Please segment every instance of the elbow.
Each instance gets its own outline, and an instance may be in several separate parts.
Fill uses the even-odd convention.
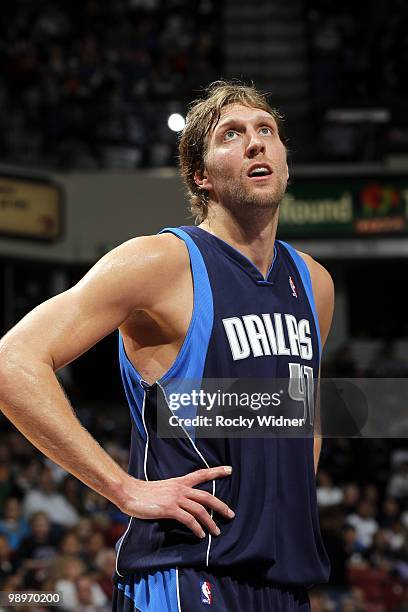
[[[0,399],[4,399],[6,393],[9,386],[14,378],[16,372],[19,368],[19,359],[18,350],[12,347],[10,342],[6,338],[0,339]]]
[[[14,394],[22,383],[26,380],[32,384],[40,375],[44,373],[44,369],[53,368],[53,361],[51,357],[45,357],[44,346],[40,349],[30,342],[26,334],[23,335],[10,332],[0,340],[0,400],[3,400],[12,393]]]
[[[41,363],[39,358],[35,356],[34,352],[30,350],[26,343],[7,335],[0,342],[0,399],[4,400],[11,390],[18,388],[24,374],[31,374],[35,372],[36,366]]]

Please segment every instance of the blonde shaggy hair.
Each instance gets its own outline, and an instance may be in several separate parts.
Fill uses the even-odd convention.
[[[207,151],[207,137],[211,130],[219,121],[222,109],[226,106],[233,104],[241,104],[249,107],[262,109],[269,113],[276,121],[282,142],[286,144],[283,127],[283,117],[278,110],[270,106],[266,95],[258,90],[253,85],[246,85],[238,81],[214,81],[204,91],[205,97],[193,101],[187,114],[186,125],[181,134],[179,141],[179,165],[182,178],[186,186],[192,215],[196,217],[196,223],[200,223],[205,220],[208,214],[208,192],[199,188],[195,182],[194,177],[196,173],[203,174],[205,166],[205,159]]]

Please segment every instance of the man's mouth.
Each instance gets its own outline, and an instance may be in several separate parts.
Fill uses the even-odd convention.
[[[251,166],[248,170],[247,176],[252,179],[265,179],[269,177],[273,172],[269,165],[265,164],[256,164]]]

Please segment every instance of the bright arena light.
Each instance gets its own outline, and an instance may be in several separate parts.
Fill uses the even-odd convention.
[[[181,115],[178,113],[174,113],[169,116],[168,121],[168,127],[173,131],[177,132],[182,131],[185,125],[185,118]]]

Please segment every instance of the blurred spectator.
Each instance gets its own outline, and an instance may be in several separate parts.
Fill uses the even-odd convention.
[[[358,541],[365,549],[371,546],[373,537],[378,528],[378,524],[374,518],[375,511],[373,506],[368,500],[361,500],[358,505],[356,512],[351,514],[346,517],[346,522],[351,525],[356,529],[357,539]]]
[[[378,488],[376,485],[372,484],[365,484],[362,490],[362,498],[365,500],[370,502],[373,506],[373,507],[377,507],[378,505],[379,497],[379,493]]]
[[[334,487],[332,479],[328,472],[324,470],[319,470],[317,477],[317,495],[318,505],[322,508],[339,504],[343,501],[343,493],[340,487]]]
[[[74,530],[79,540],[82,542],[86,541],[89,538],[93,531],[93,524],[91,519],[87,516],[83,516],[79,521]]]
[[[408,463],[408,447],[404,448],[398,447],[397,448],[393,448],[391,452],[391,464],[393,469],[396,468],[405,462]]]
[[[116,554],[113,548],[106,548],[99,551],[96,557],[96,566],[99,571],[97,577],[97,582],[109,600],[112,600],[113,589],[112,576],[114,575],[116,567]]]
[[[19,562],[14,558],[6,536],[0,534],[0,585],[3,590],[4,579],[9,576],[11,576],[15,573],[19,566]]]
[[[330,600],[327,594],[323,591],[316,588],[310,592],[309,597],[311,608],[311,612],[332,612],[333,608],[332,602]]]
[[[408,461],[404,462],[397,467],[394,473],[391,474],[387,488],[387,495],[388,495],[397,499],[408,499]]]
[[[30,490],[26,495],[23,502],[23,511],[25,516],[29,517],[35,512],[42,511],[46,513],[51,514],[50,519],[54,522],[69,527],[76,525],[79,519],[76,511],[64,496],[56,491],[56,486],[51,471],[48,467],[44,467],[41,472],[38,483],[38,488]]]
[[[390,542],[385,531],[380,529],[374,535],[372,544],[366,552],[365,557],[369,562],[371,566],[387,571],[389,574],[393,569],[395,560],[395,556],[390,546]]]
[[[107,598],[98,583],[89,575],[81,575],[76,580],[77,605],[74,609],[78,612],[110,612],[111,608]]]
[[[0,519],[0,534],[6,535],[11,550],[14,550],[18,548],[23,538],[27,536],[29,532],[29,526],[27,520],[22,516],[22,512],[20,500],[14,497],[9,497],[5,502],[4,513],[4,517]]]
[[[343,505],[348,512],[351,512],[357,508],[357,505],[360,499],[360,490],[356,483],[347,483],[343,488]]]
[[[347,577],[347,562],[351,555],[352,551],[348,548],[348,544],[345,540],[343,534],[345,529],[351,529],[355,533],[354,527],[343,527],[344,521],[344,511],[339,507],[330,507],[322,512],[321,517],[321,529],[325,547],[328,555],[331,561],[330,584],[331,588],[342,589],[346,589],[348,584]]]
[[[75,531],[71,530],[66,532],[62,537],[59,543],[59,551],[62,555],[79,556],[81,552],[82,548],[81,543]]]
[[[83,514],[84,510],[83,497],[83,491],[84,485],[78,480],[71,475],[65,475],[61,483],[60,488],[61,493],[78,514],[78,516]]]
[[[27,492],[36,486],[43,465],[40,459],[39,455],[35,456],[37,457],[31,459],[26,466],[22,467],[19,471],[16,476],[16,482],[19,488],[23,494]]]
[[[342,529],[342,538],[344,550],[346,554],[348,560],[350,564],[361,564],[363,558],[362,554],[364,550],[364,546],[358,538],[358,534],[355,527],[346,523]]]
[[[94,491],[90,489],[86,489],[84,496],[84,510],[88,516],[92,517],[93,521],[98,523],[103,530],[107,529],[109,525],[108,516],[109,508],[110,504],[108,500]]]
[[[395,551],[404,550],[406,551],[408,542],[407,537],[407,531],[400,520],[396,520],[386,532],[391,550]]]
[[[380,523],[381,527],[385,528],[391,526],[400,515],[400,507],[397,501],[391,497],[387,497],[383,502],[382,507],[382,511],[380,517]]]
[[[31,586],[37,586],[39,582],[45,578],[47,570],[53,560],[57,554],[57,545],[59,537],[58,529],[51,524],[47,513],[39,511],[31,515],[30,522],[31,534],[25,538],[16,552],[16,557],[24,560],[24,567],[29,573],[29,577],[28,581]]]
[[[70,475],[62,468],[47,457],[44,457],[44,465],[48,467],[52,473],[53,479],[58,487],[62,481],[68,476],[71,478],[74,478]]]
[[[7,434],[7,445],[11,452],[14,461],[20,466],[24,465],[25,466],[31,462],[33,455],[34,448],[30,442],[15,429]]]
[[[106,538],[104,534],[100,531],[96,531],[90,535],[84,544],[84,549],[82,557],[86,562],[88,567],[93,570],[97,570],[96,559],[98,554],[105,549],[106,545]]]
[[[53,564],[52,573],[53,578],[55,581],[55,589],[62,593],[63,601],[62,608],[66,610],[77,610],[78,600],[76,586],[76,579],[81,575],[85,573],[87,568],[85,563],[75,555],[61,555],[56,558]]]

